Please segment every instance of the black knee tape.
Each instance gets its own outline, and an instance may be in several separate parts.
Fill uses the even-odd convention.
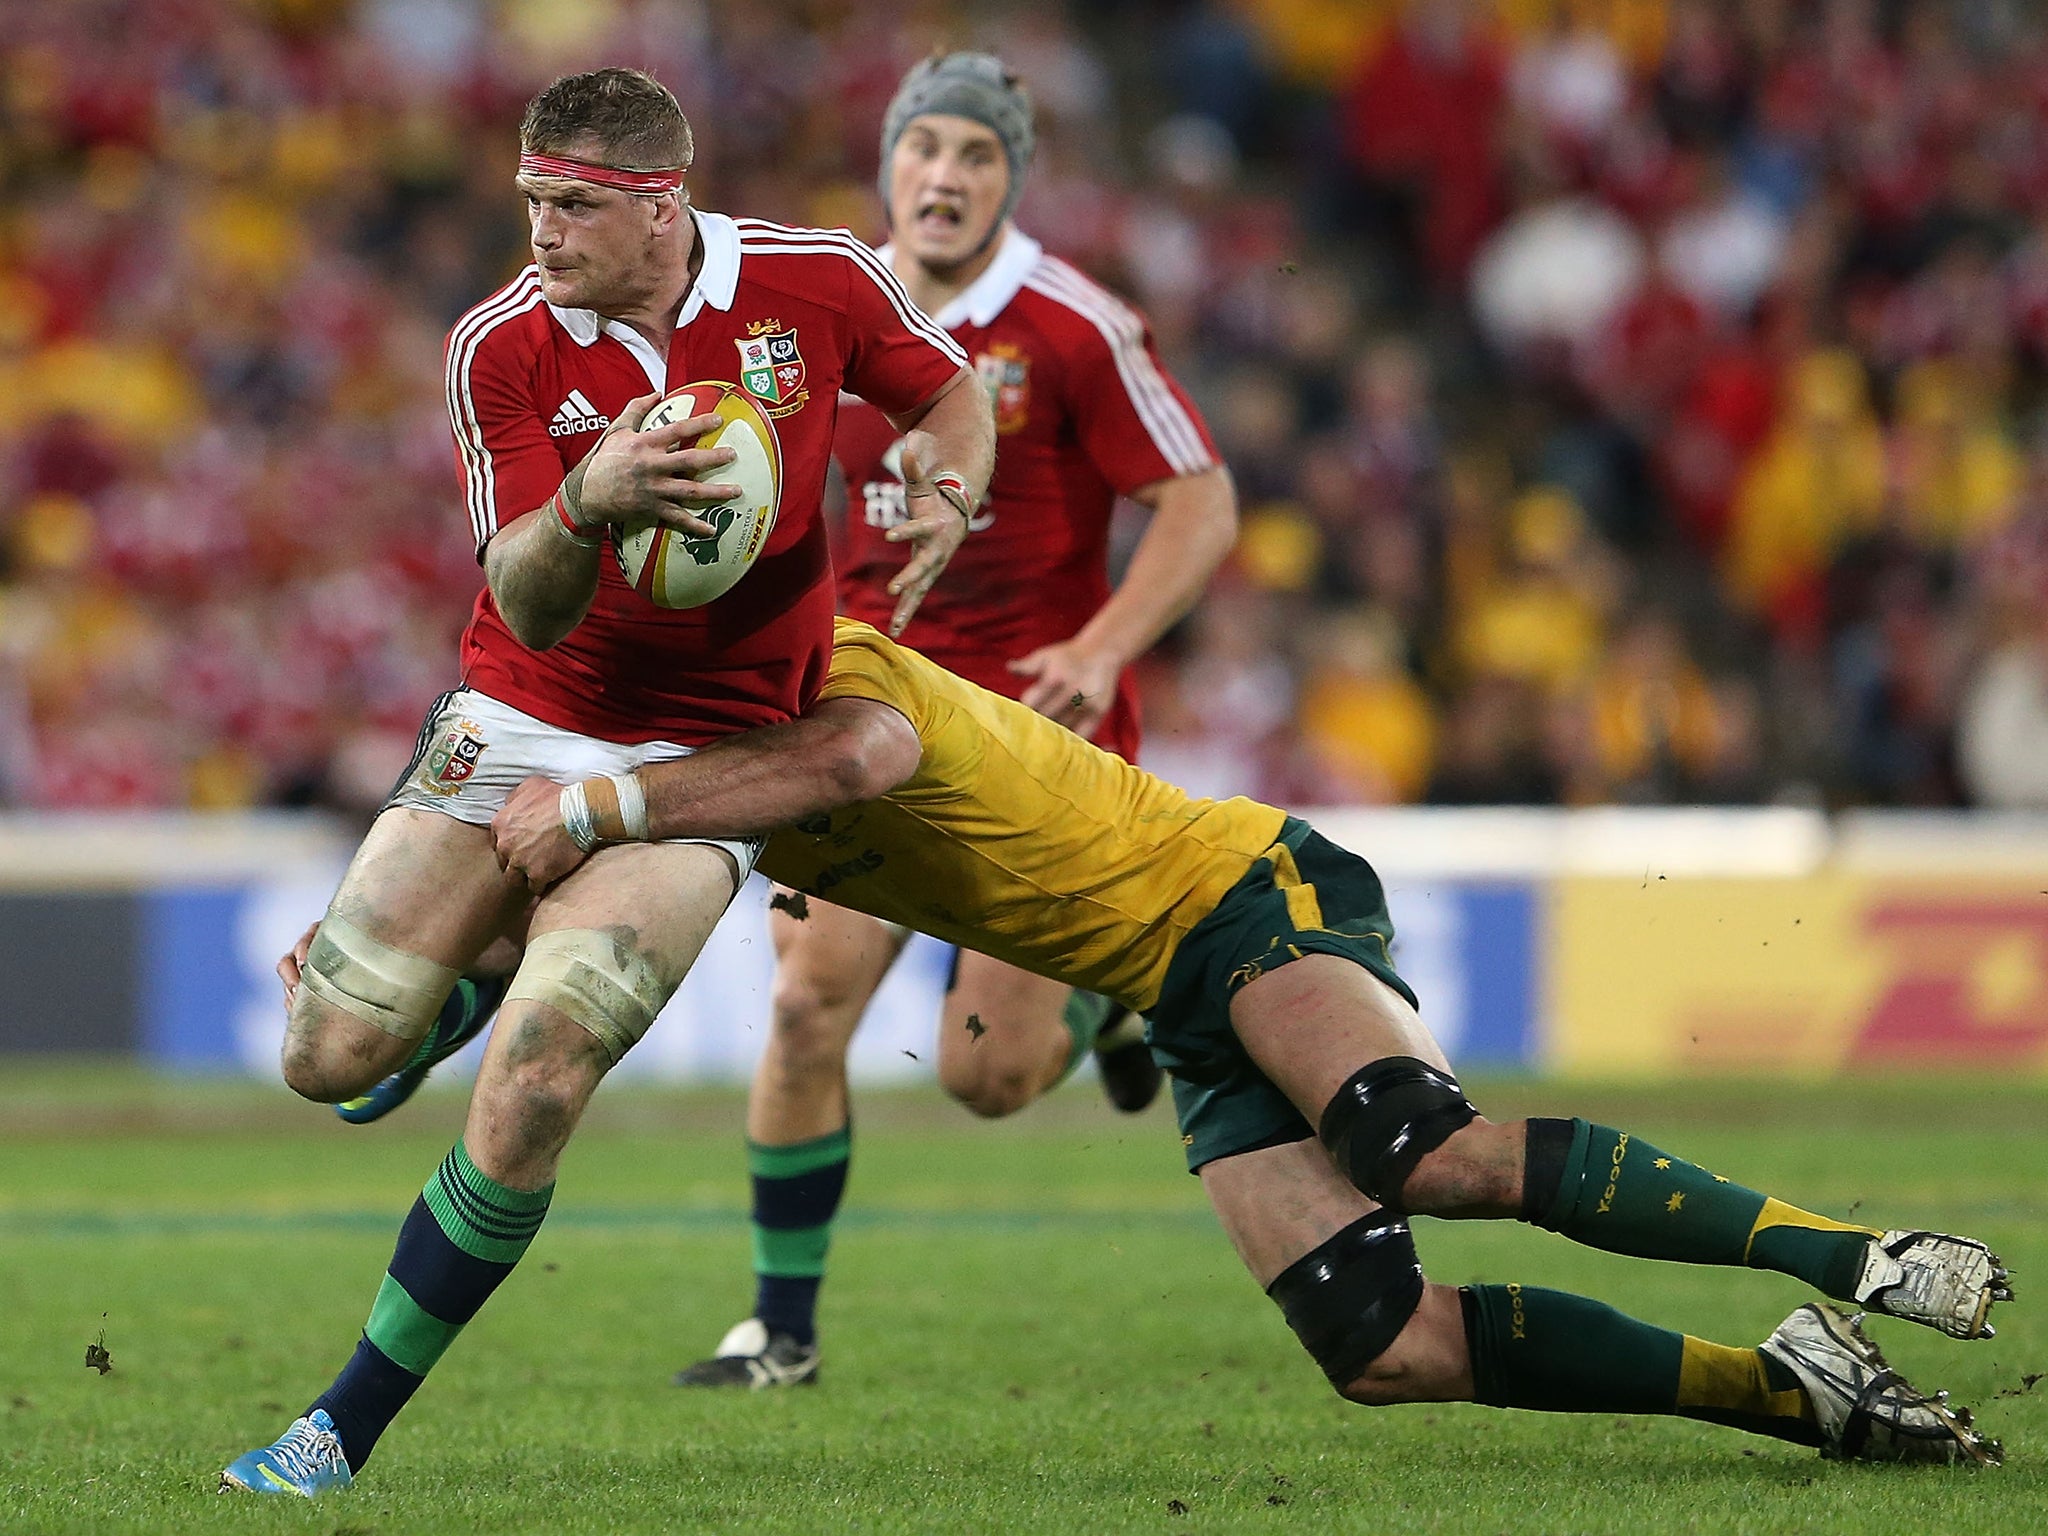
[[[1530,1118],[1527,1122],[1523,1184],[1520,1220],[1541,1225],[1555,1202],[1565,1178],[1575,1133],[1573,1120],[1553,1118]]]
[[[1362,1193],[1391,1209],[1400,1210],[1402,1189],[1419,1161],[1478,1116],[1454,1077],[1418,1059],[1404,1056],[1379,1059],[1359,1071],[1340,1088],[1320,1117],[1319,1136],[1339,1168]]]
[[[1425,1284],[1407,1221],[1379,1211],[1347,1226],[1283,1271],[1266,1289],[1308,1352],[1340,1392],[1394,1342],[1419,1306]]]

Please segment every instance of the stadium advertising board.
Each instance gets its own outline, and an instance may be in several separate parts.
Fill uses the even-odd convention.
[[[2048,832],[2015,824],[1889,816],[1807,824],[1772,813],[1487,813],[1318,814],[1332,837],[1376,860],[1398,931],[1394,957],[1459,1065],[1642,1080],[1684,1075],[1950,1069],[2048,1074],[2048,898],[2035,871],[2048,864]],[[16,983],[0,1011],[0,1053],[132,1052],[177,1069],[274,1075],[283,1018],[273,964],[330,895],[347,851],[339,839],[265,820],[232,835],[226,824],[177,822],[100,839],[86,823],[0,829],[0,961]],[[682,991],[622,1070],[671,1080],[744,1081],[765,1038],[770,967],[763,884],[737,899]],[[886,983],[854,1045],[852,1068],[863,1081],[923,1078],[933,1070],[932,1024],[949,965],[945,946],[919,939]]]
[[[101,1046],[134,1039],[152,1060],[186,1070],[274,1073],[284,1023],[274,962],[323,907],[334,877],[323,870],[300,877],[154,891],[138,896],[141,938],[134,964],[140,1011],[134,1030],[117,1030]],[[1400,934],[1395,958],[1421,994],[1441,1037],[1460,1060],[1499,1066],[1533,1065],[1534,1016],[1537,997],[1536,893],[1528,884],[1444,882],[1389,891]],[[620,1066],[623,1073],[676,1080],[745,1081],[766,1036],[772,953],[765,918],[769,887],[758,878],[742,893],[655,1028]],[[849,1068],[863,1082],[916,1079],[934,1070],[933,1024],[948,977],[950,951],[920,937],[884,983],[855,1042]]]
[[[1944,1069],[2036,1075],[2048,1070],[2048,896],[2034,879],[1986,879],[1826,871],[1787,880],[1571,878],[1551,889],[1547,1067],[1564,1074],[1642,1079],[1709,1073],[1817,1076],[1839,1071]]]

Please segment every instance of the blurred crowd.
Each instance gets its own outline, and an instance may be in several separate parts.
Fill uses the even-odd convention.
[[[877,123],[901,69],[939,42],[999,50],[1035,91],[1042,141],[1019,223],[1144,306],[1169,364],[1203,406],[1240,485],[1245,534],[1207,599],[1145,667],[1149,763],[1192,787],[1294,802],[2048,804],[2048,24],[2026,0],[1205,0],[974,6],[941,0],[802,0],[719,7],[693,0],[0,0],[0,461],[0,806],[375,806],[406,758],[481,580],[456,495],[439,348],[448,323],[524,263],[524,211],[510,184],[517,110],[550,77],[605,61],[646,66],[677,90],[699,134],[693,196],[704,206],[882,236],[873,183]]]

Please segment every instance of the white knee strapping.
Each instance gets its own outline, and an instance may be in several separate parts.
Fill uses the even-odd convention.
[[[530,1000],[559,1011],[597,1038],[614,1065],[643,1036],[674,989],[631,946],[604,930],[556,930],[532,938],[505,1001]]]
[[[315,997],[403,1041],[416,1041],[425,1036],[459,977],[458,970],[394,948],[374,938],[345,919],[329,912],[320,924],[301,975],[302,986]]]

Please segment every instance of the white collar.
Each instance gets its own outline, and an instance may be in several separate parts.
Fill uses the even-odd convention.
[[[943,329],[950,331],[968,323],[978,328],[989,326],[1016,296],[1043,255],[1042,245],[1011,226],[1006,229],[992,262],[980,275],[931,318]],[[878,253],[887,264],[893,260],[893,243],[882,246]]]
[[[719,311],[730,311],[736,295],[741,258],[738,230],[730,216],[690,209],[703,250],[703,261],[675,323],[678,329],[688,324],[707,305]],[[563,328],[580,346],[587,347],[608,331],[616,335],[631,332],[622,322],[609,320],[589,309],[568,309],[549,304],[548,308]]]

